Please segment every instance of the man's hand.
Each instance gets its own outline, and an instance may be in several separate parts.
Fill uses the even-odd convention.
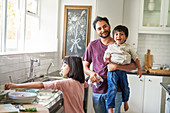
[[[107,66],[108,71],[113,71],[117,70],[117,68],[118,64],[113,63],[109,63]]]
[[[99,81],[96,76],[100,76],[96,73],[94,72],[90,75],[90,79],[92,83],[97,81],[98,82]]]
[[[113,63],[109,63],[107,66],[108,71],[116,71],[114,70],[128,71],[135,70],[136,68],[136,64],[133,62],[129,63],[131,64],[122,65]]]

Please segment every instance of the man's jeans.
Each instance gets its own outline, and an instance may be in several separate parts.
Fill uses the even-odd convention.
[[[95,112],[96,113],[107,113],[108,109],[107,108],[106,102],[107,102],[106,98],[107,100],[107,93],[93,93],[93,105]],[[121,106],[122,102],[122,93],[121,92],[117,92],[115,100],[115,106],[114,113],[120,113]]]

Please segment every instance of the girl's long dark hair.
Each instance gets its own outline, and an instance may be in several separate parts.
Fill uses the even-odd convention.
[[[71,78],[80,82],[80,83],[84,83],[85,79],[83,68],[82,59],[80,57],[74,56],[71,56],[67,57],[63,59],[63,63],[64,63],[68,64],[70,69],[69,70],[68,74],[67,74],[69,78]]]

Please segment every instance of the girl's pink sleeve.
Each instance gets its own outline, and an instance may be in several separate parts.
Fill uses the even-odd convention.
[[[57,80],[55,81],[43,82],[44,88],[45,89],[59,89],[60,90],[63,82],[61,81],[63,80]]]

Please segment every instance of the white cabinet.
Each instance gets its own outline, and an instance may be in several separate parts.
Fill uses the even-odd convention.
[[[160,113],[161,105],[161,98],[162,88],[160,84],[161,81],[162,83],[162,77],[154,76],[145,76],[144,92],[144,96],[143,109],[143,113]]]
[[[166,94],[166,98],[165,107],[165,113],[170,113],[170,96],[167,92]]]
[[[130,97],[128,102],[129,106],[129,111],[128,109],[127,113],[142,113],[143,107],[143,101],[144,95],[143,97],[144,89],[144,77],[143,75],[140,79],[135,75],[129,75],[128,73],[128,79],[130,90]]]
[[[160,113],[161,103],[161,94],[162,88],[160,84],[161,80],[162,82],[162,77],[157,76],[153,76],[143,75],[139,80],[138,76],[137,76],[133,74],[128,74],[128,78],[130,90],[130,98],[128,104],[129,102],[129,110],[125,113]],[[123,109],[123,106],[122,107]]]
[[[170,34],[170,0],[141,0],[140,11],[140,20],[139,29],[139,33],[144,33],[161,34]]]

